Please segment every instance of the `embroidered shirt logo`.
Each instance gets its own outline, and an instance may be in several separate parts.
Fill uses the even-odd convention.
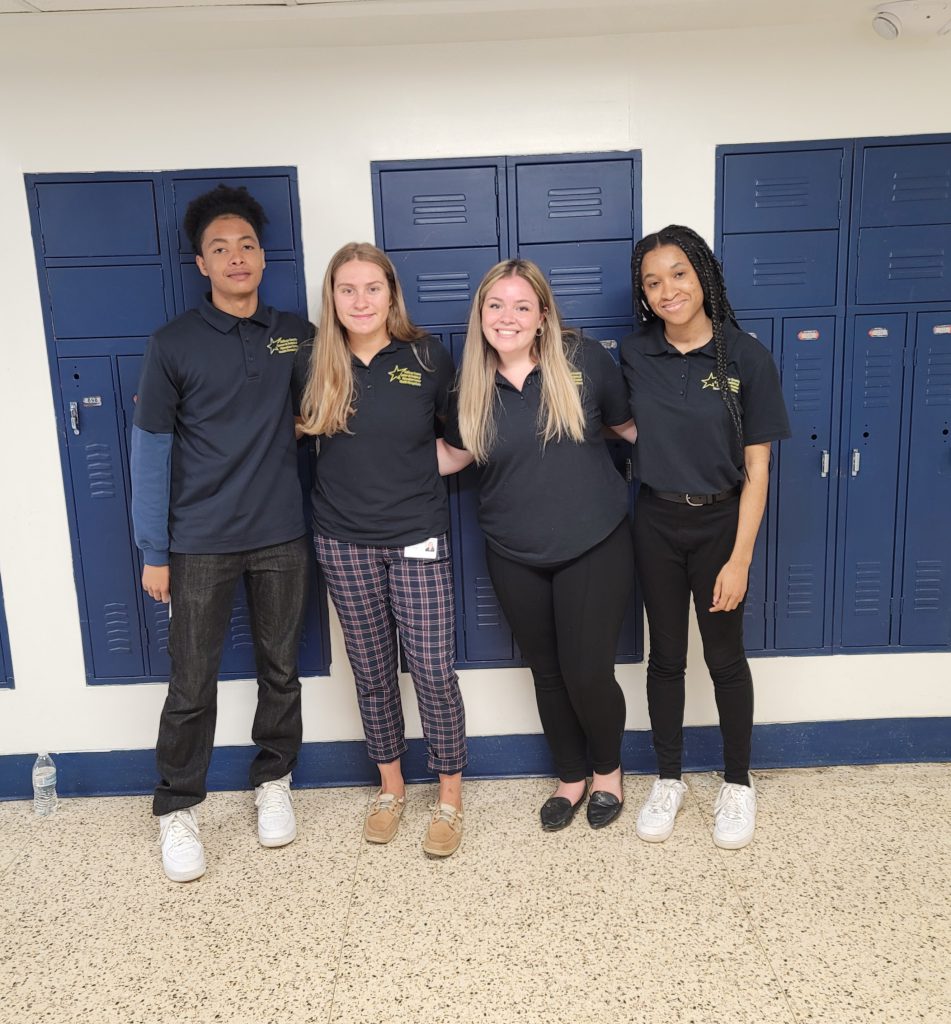
[[[716,379],[715,375],[712,371],[707,377],[701,380],[702,389],[707,389],[720,390],[719,384]],[[738,378],[728,377],[727,379],[730,391],[735,394],[740,392],[740,382]]]
[[[420,388],[421,384],[422,376],[420,372],[411,370],[407,368],[402,368],[397,365],[389,372],[389,381]]]
[[[579,388],[583,386],[583,375],[581,371],[571,371],[570,374],[572,382]]]
[[[299,347],[299,343],[297,338],[271,338],[267,347],[270,355],[296,353]]]

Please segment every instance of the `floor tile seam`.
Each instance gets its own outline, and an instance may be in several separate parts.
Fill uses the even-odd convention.
[[[327,1024],[332,1024],[336,997],[336,992],[345,949],[347,944],[352,913],[356,895],[360,866],[366,845],[361,827],[358,842],[357,854],[354,863],[352,880],[343,929],[339,945],[336,965],[334,969],[331,997],[328,1009]],[[368,789],[364,811],[364,818],[369,809],[374,790],[373,786]]]

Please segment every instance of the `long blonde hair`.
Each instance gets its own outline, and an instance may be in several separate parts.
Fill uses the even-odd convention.
[[[385,326],[390,339],[411,344],[418,359],[425,369],[429,369],[414,343],[427,337],[427,333],[414,325],[407,312],[401,288],[392,262],[383,251],[368,243],[348,243],[339,249],[330,260],[323,280],[320,322],[311,357],[308,379],[301,401],[302,427],[307,434],[327,435],[349,433],[348,420],[354,414],[356,395],[347,332],[337,317],[334,299],[334,285],[336,274],[343,265],[351,261],[369,262],[378,266],[384,274],[390,291],[390,307]]]
[[[549,283],[538,266],[529,260],[513,259],[496,264],[483,278],[471,307],[459,381],[459,428],[464,445],[480,465],[486,462],[497,438],[497,397],[495,377],[499,362],[497,353],[487,341],[482,330],[482,308],[489,290],[503,277],[516,276],[525,280],[535,293],[544,317],[529,355],[540,369],[541,389],[538,432],[543,444],[566,437],[575,442],[583,441],[585,421],[577,380],[577,372],[571,361],[576,340],[573,334],[564,332]]]

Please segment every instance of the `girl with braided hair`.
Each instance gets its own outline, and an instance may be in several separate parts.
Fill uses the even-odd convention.
[[[771,444],[791,434],[777,371],[768,350],[737,326],[725,289],[721,268],[704,240],[689,228],[672,225],[639,241],[631,260],[635,305],[641,328],[621,342],[621,359],[638,434],[633,467],[641,484],[635,518],[635,553],[651,638],[646,691],[659,775],[637,817],[636,832],[644,841],[659,842],[669,838],[687,789],[681,778],[686,657],[690,598],[692,593],[706,661],[714,686],[724,750],[724,781],[715,804],[713,840],[720,848],[737,849],[753,840],[757,799],[749,774],[754,688],[743,645],[743,607],[754,546],[766,504]]]

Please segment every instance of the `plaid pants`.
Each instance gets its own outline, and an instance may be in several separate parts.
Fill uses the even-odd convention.
[[[446,536],[438,538],[439,558],[432,560],[405,558],[402,547],[376,547],[339,541],[317,534],[315,538],[316,554],[342,626],[347,653],[356,682],[358,701],[370,758],[377,763],[390,763],[407,752],[399,687],[397,629],[415,687],[424,736],[427,740],[429,769],[435,773],[455,774],[466,766],[465,715],[455,670],[454,599],[451,563]]]

